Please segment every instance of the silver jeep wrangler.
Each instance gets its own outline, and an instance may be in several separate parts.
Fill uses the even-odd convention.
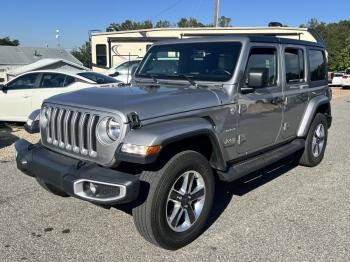
[[[24,140],[16,142],[17,166],[25,174],[36,178],[40,185],[55,195],[70,196],[108,207],[127,203],[132,209],[135,225],[142,236],[152,243],[167,249],[178,249],[193,241],[204,229],[213,204],[215,180],[230,182],[294,154],[301,165],[312,167],[321,163],[327,143],[327,131],[331,124],[330,90],[327,84],[327,66],[325,48],[323,42],[312,42],[267,36],[240,35],[182,39],[154,44],[147,53],[135,73],[132,85],[119,88],[91,88],[52,97],[44,102],[40,111],[32,114],[27,126],[28,131],[40,130],[41,142],[33,145]]]

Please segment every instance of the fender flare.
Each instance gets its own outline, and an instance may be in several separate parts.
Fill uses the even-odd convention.
[[[179,119],[162,122],[145,126],[139,129],[136,129],[129,131],[123,140],[123,143],[148,146],[161,145],[162,148],[172,143],[200,135],[204,135],[208,137],[212,146],[215,160],[210,162],[214,169],[226,170],[226,163],[221,145],[211,122],[204,118],[196,117],[189,118]],[[135,159],[137,163],[146,163],[150,161],[138,161]],[[152,157],[151,162],[156,161]],[[129,159],[131,163],[133,159]]]
[[[331,112],[331,108],[329,99],[327,96],[321,95],[323,96],[318,96],[311,99],[309,102],[299,126],[297,133],[298,138],[299,137],[306,137],[311,124],[316,113],[319,107],[323,105],[328,105],[329,110],[329,114]],[[330,115],[327,117],[331,117]]]

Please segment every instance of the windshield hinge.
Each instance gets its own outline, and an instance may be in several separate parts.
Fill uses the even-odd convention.
[[[131,129],[134,129],[141,128],[142,125],[138,115],[136,112],[132,112],[127,115],[127,116],[130,126]]]

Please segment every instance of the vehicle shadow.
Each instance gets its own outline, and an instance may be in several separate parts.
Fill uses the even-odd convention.
[[[225,210],[231,201],[234,195],[238,196],[242,196],[271,181],[286,173],[294,168],[298,165],[296,162],[296,156],[293,155],[288,157],[269,166],[259,170],[231,183],[227,183],[219,181],[217,181],[215,191],[214,205],[206,226],[206,230],[218,219]],[[147,195],[147,193],[145,193],[139,200],[132,204],[127,204],[117,205],[113,207],[117,209],[130,215],[132,215],[132,208],[146,201]],[[143,188],[143,191],[148,193],[148,188]],[[149,187],[149,185],[143,184],[144,187]]]
[[[216,185],[216,189],[213,208],[210,216],[207,223],[206,229],[208,229],[221,215],[225,210],[231,201],[234,195],[238,196],[242,196],[260,187],[277,178],[298,166],[298,164],[296,160],[296,156],[290,156],[278,162],[254,172],[240,179],[230,183],[220,182],[222,181],[217,181]]]
[[[18,136],[13,135],[13,129],[10,125],[4,124],[0,124],[0,149],[11,145],[16,142],[19,138]]]

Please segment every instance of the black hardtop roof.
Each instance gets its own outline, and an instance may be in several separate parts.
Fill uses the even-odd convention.
[[[269,36],[248,36],[251,42],[273,43],[287,44],[296,45],[304,45],[308,46],[321,48],[325,48],[324,44],[323,43],[307,41],[294,39],[284,38]]]
[[[300,45],[313,47],[320,48],[324,49],[325,47],[324,43],[322,39],[318,42],[314,42],[302,40],[280,37],[274,35],[270,35],[248,34],[244,33],[242,34],[212,34],[208,35],[204,34],[191,34],[189,38],[175,39],[170,39],[163,41],[155,42],[154,45],[178,44],[185,43],[208,42],[234,41],[239,41],[248,40],[249,42],[262,43],[276,43],[283,44]],[[292,34],[286,34],[287,37]],[[281,34],[278,35],[281,36]]]

